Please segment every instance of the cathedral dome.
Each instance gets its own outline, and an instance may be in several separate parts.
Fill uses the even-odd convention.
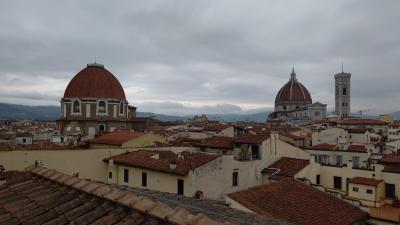
[[[87,67],[82,70],[77,74],[73,78],[68,85],[66,89],[64,94],[64,98],[75,98],[82,99],[86,98],[101,99],[106,99],[122,101],[126,100],[125,94],[123,89],[120,83],[114,75],[106,69],[100,64],[95,63],[93,64],[88,64]]]
[[[280,89],[276,97],[275,102],[275,106],[296,105],[305,105],[312,104],[312,101],[311,96],[309,92],[306,87],[299,82],[296,78],[296,74],[293,69],[292,71],[290,80]]]

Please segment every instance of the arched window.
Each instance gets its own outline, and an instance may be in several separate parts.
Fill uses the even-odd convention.
[[[73,113],[80,113],[80,104],[79,100],[75,100],[73,103]]]
[[[101,113],[106,113],[106,102],[104,101],[99,101],[98,106],[98,112]]]
[[[119,111],[120,114],[124,114],[124,106],[123,102],[121,102],[119,108],[120,106]]]
[[[105,125],[99,125],[99,131],[105,131]]]

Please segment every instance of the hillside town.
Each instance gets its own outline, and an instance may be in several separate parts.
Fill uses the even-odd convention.
[[[69,83],[60,99],[60,118],[53,122],[22,120],[0,120],[0,224],[205,224],[274,224],[325,225],[400,224],[400,122],[386,114],[375,118],[352,115],[352,87],[359,85],[351,82],[352,74],[343,71],[330,75],[335,84],[333,96],[335,101],[333,114],[327,112],[327,104],[315,100],[301,80],[301,73],[293,68],[288,75],[288,80],[276,94],[274,112],[265,116],[265,123],[246,121],[229,122],[211,120],[204,116],[197,116],[187,121],[161,121],[152,117],[136,117],[137,108],[128,102],[124,89],[117,77],[98,62],[89,64],[75,75],[71,74]]]

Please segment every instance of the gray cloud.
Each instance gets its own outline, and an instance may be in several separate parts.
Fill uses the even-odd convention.
[[[378,113],[400,110],[400,106],[392,103],[400,100],[398,85],[400,79],[397,66],[400,55],[400,30],[395,29],[400,18],[400,2],[396,0],[380,1],[366,0],[342,1],[227,1],[127,1],[110,2],[104,1],[39,1],[31,2],[10,0],[0,2],[0,101],[27,104],[58,104],[68,82],[86,63],[94,61],[95,57],[119,78],[131,103],[155,112],[196,113],[219,111],[228,112],[237,112],[273,106],[275,96],[280,87],[289,79],[290,67],[295,66],[299,79],[311,92],[313,99],[326,103],[332,108],[334,101],[333,74],[340,71],[340,63],[344,62],[346,71],[352,72],[352,105],[354,109],[373,108]]]

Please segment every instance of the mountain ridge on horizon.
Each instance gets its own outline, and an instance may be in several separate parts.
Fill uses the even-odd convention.
[[[59,117],[60,113],[60,107],[55,105],[41,106],[31,106],[15,104],[5,103],[0,103],[0,120],[9,119],[9,120],[22,119],[38,120],[47,121],[55,121]],[[266,111],[251,113],[248,114],[244,113],[233,113],[215,114],[211,114],[203,113],[208,119],[213,120],[218,120],[226,122],[249,121],[260,122],[264,122],[271,111],[266,110]],[[137,116],[142,117],[153,117],[162,121],[168,121],[187,120],[193,118],[194,115],[187,115],[183,116],[173,115],[168,115],[156,113],[148,112],[141,112],[137,112]],[[390,114],[396,119],[400,119],[400,110]],[[367,117],[378,117],[375,115],[368,115]]]

